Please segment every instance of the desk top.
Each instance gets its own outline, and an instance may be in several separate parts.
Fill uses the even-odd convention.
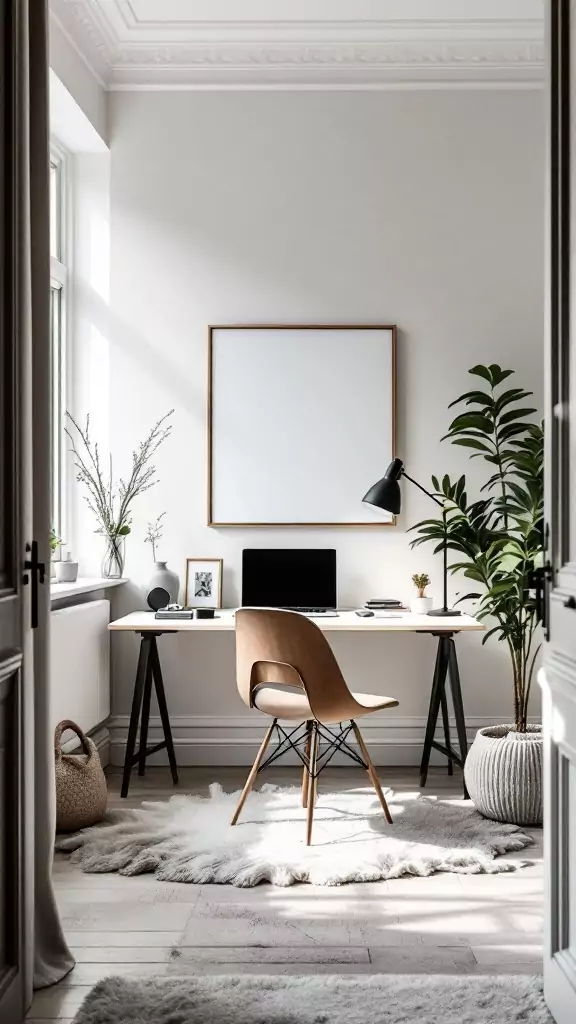
[[[333,617],[309,617],[325,632],[353,632],[405,631],[442,632],[481,631],[486,630],[484,624],[470,616],[464,614],[449,618],[415,614],[410,612],[382,613],[376,612],[374,616],[366,618],[357,616],[354,611],[342,611]],[[173,620],[156,620],[154,611],[141,611],[133,612],[110,623],[108,628],[112,631],[129,631],[134,632],[155,631],[160,633],[205,631],[210,632],[231,631],[235,629],[235,609],[218,609],[214,619]]]

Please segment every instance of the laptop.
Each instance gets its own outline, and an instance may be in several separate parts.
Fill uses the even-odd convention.
[[[242,565],[242,605],[250,607],[271,607],[293,610],[312,615],[336,615],[337,602],[336,549],[244,549]]]

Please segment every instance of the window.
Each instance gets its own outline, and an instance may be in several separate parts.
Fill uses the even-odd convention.
[[[68,285],[69,275],[67,238],[68,230],[68,207],[66,155],[59,147],[54,146],[51,151],[50,168],[50,245],[51,267],[50,300],[51,348],[51,380],[52,400],[51,404],[52,436],[52,526],[58,537],[65,540],[66,518],[65,444],[64,423],[66,407],[66,313],[68,301]]]

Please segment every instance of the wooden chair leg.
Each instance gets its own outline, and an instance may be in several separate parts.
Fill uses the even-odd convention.
[[[272,734],[277,722],[275,718],[266,733],[244,787],[237,807],[231,822],[232,826],[236,825],[245,802],[252,788],[262,760],[270,741]]]
[[[309,772],[307,764],[303,765],[302,784],[302,806],[307,809],[308,803],[309,781]],[[304,751],[304,755],[307,759],[309,764],[310,760],[313,722],[309,721],[306,724],[306,737]]]
[[[311,842],[314,810],[316,801],[317,785],[316,770],[317,766],[318,746],[318,731],[316,722],[312,722],[310,754],[310,763],[308,791],[306,845],[309,846]]]
[[[367,769],[368,773],[384,812],[386,819],[389,824],[393,823],[392,818],[375,769],[369,754],[369,752],[359,729],[356,723],[353,720],[351,723],[363,758],[367,765]]]

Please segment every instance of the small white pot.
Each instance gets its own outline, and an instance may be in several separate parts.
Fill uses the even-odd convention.
[[[413,614],[427,614],[432,608],[433,602],[431,597],[416,597],[412,599],[410,607]]]
[[[61,560],[54,563],[56,581],[60,583],[69,583],[76,582],[78,574],[78,562],[70,560]]]

